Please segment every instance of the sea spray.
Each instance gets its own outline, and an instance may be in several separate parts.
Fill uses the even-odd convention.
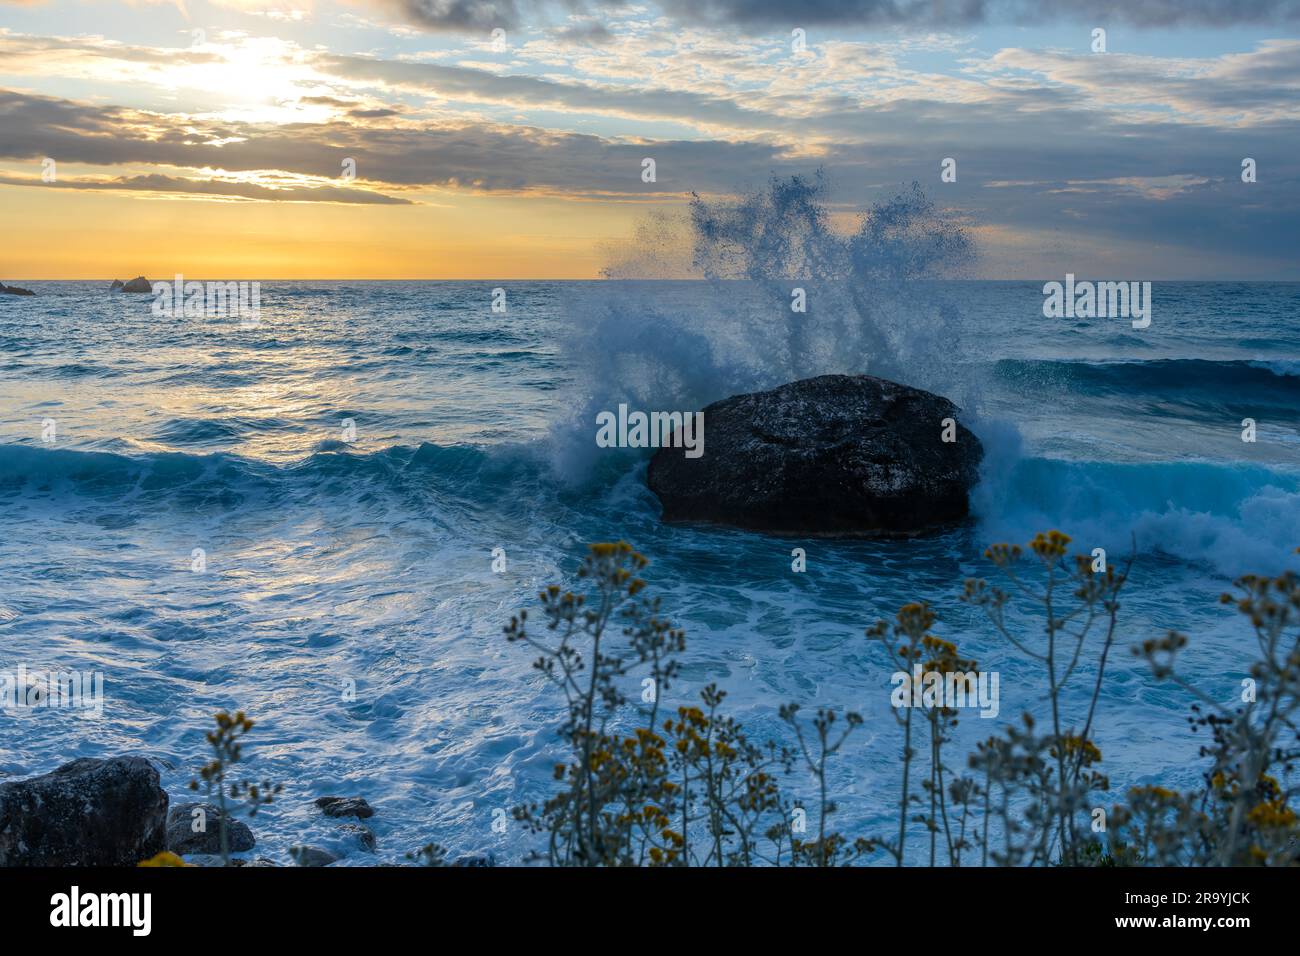
[[[683,448],[686,459],[700,458],[704,452],[704,414],[700,412],[672,412],[629,410],[625,403],[620,403],[616,414],[610,411],[599,412],[596,417],[596,444],[602,448]]]
[[[915,184],[849,222],[834,211],[823,176],[774,179],[765,188],[733,200],[695,197],[686,216],[654,215],[639,227],[633,244],[612,251],[604,274],[609,281],[573,291],[566,308],[569,319],[565,348],[578,372],[578,389],[552,429],[551,454],[557,473],[570,482],[587,482],[600,455],[589,426],[598,412],[626,403],[631,407],[699,409],[716,400],[823,374],[872,374],[944,394],[973,412],[981,385],[962,373],[962,315],[952,294],[935,280],[963,275],[975,256],[971,238],[955,217],[934,205]]]
[[[1083,552],[1102,546],[1111,554],[1128,554],[1136,543],[1139,553],[1155,553],[1210,568],[1227,577],[1265,568],[1280,570],[1300,566],[1293,549],[1300,538],[1300,476],[1277,468],[1192,461],[1164,462],[1072,461],[1018,454],[1012,445],[990,451],[989,458],[1000,463],[988,473],[972,498],[972,510],[978,518],[977,536],[981,542],[1026,540],[1036,529],[1067,528]]]

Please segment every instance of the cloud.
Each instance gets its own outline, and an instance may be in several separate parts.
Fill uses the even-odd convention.
[[[604,117],[606,134],[639,137],[651,122],[679,124],[674,133],[779,144],[810,156],[834,144],[899,145],[915,137],[921,120],[976,143],[985,138],[970,121],[1025,130],[1075,112],[1069,122],[1095,129],[1115,121],[1127,124],[1143,113],[1158,121],[1242,127],[1300,120],[1300,40],[1264,40],[1248,51],[1198,59],[1006,49],[984,59],[962,58],[948,74],[903,69],[881,45],[828,39],[817,44],[815,58],[799,62],[767,45],[711,36],[618,37],[616,43],[572,53],[574,80],[550,67],[555,40],[535,41],[515,49],[511,70],[335,53],[245,37],[196,49],[167,50],[119,44],[96,37],[45,38],[0,33],[0,73],[118,83],[138,103],[142,89],[155,89],[157,104],[168,105],[175,90],[184,89],[191,112],[248,120],[290,122],[339,118],[393,120],[395,109],[405,115],[500,116],[539,111],[573,117],[548,123],[575,127],[583,118]],[[423,99],[423,109],[394,104],[392,91]]]
[[[521,12],[526,9],[532,11],[540,10],[545,4],[525,0],[521,5],[512,0],[379,0],[379,5],[394,12],[409,23],[433,31],[487,32],[496,27],[513,28],[521,24]]]
[[[598,21],[586,21],[566,26],[555,31],[556,38],[568,42],[588,43],[598,45],[609,43],[615,39],[615,35],[610,31],[606,25]]]
[[[499,74],[480,69],[345,55],[321,54],[312,60],[314,66],[329,77],[368,84],[381,84],[420,92],[438,98],[577,112],[590,112],[645,119],[673,120],[703,127],[724,127],[738,130],[753,131],[788,125],[787,121],[741,106],[733,98],[690,91],[648,87],[631,87],[557,80],[517,74]]]
[[[44,188],[107,191],[125,191],[274,202],[335,203],[353,205],[413,205],[412,200],[390,196],[364,189],[333,185],[315,186],[286,185],[273,187],[255,183],[216,179],[200,180],[155,174],[105,179],[74,179],[62,178],[52,183],[44,183],[31,178],[0,176],[0,184]]]
[[[1295,0],[946,0],[804,0],[794,12],[787,0],[660,0],[665,11],[681,19],[721,24],[764,25],[796,23],[846,25],[864,27],[899,26],[903,27],[960,28],[984,24],[1018,24],[1054,21],[1121,22],[1143,27],[1164,27],[1185,25],[1218,26],[1293,21],[1300,17],[1300,3]]]
[[[338,121],[312,124],[251,124],[208,121],[110,106],[102,107],[13,91],[0,91],[0,157],[35,163],[48,156],[60,163],[111,166],[149,165],[232,174],[260,175],[264,181],[283,175],[322,180],[337,179],[345,159],[355,160],[358,185],[406,189],[421,187],[566,194],[570,196],[640,199],[684,194],[690,190],[721,191],[734,187],[736,170],[759,171],[760,178],[783,164],[778,148],[769,144],[704,141],[658,141],[652,144],[623,142],[592,135],[482,122],[419,123],[377,126]],[[659,182],[647,184],[641,181],[641,160],[651,154],[660,165]],[[160,191],[169,191],[175,183],[159,181]],[[148,180],[137,180],[137,188],[148,187]]]
[[[864,29],[883,28],[952,30],[987,24],[1029,24],[1062,21],[1102,24],[1122,23],[1145,28],[1189,26],[1208,27],[1292,23],[1300,19],[1300,0],[803,0],[795,6],[788,0],[657,0],[653,7],[679,23],[759,29],[834,25]],[[373,0],[410,24],[432,31],[486,31],[496,27],[515,28],[534,26],[566,9],[585,14],[619,14],[628,10],[625,0],[570,0],[562,5],[542,0]]]
[[[1034,74],[1040,84],[1072,89],[1086,102],[1097,107],[1151,108],[1190,122],[1242,126],[1300,120],[1300,40],[1263,40],[1254,51],[1197,59],[1177,59],[1119,54],[1099,55],[1005,49],[975,68],[989,75]]]

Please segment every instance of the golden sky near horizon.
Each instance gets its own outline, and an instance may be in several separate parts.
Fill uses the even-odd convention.
[[[562,199],[464,194],[441,198],[438,205],[367,206],[359,216],[356,207],[323,203],[255,202],[144,198],[130,194],[0,186],[5,232],[18,239],[6,248],[4,282],[22,279],[125,279],[142,274],[156,279],[174,274],[229,279],[279,278],[436,279],[594,279],[606,263],[603,250],[610,237],[625,236],[648,207],[641,204],[595,204]]]

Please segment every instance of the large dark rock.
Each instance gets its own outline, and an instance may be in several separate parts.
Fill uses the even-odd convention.
[[[125,293],[152,293],[153,289],[151,283],[144,276],[138,276],[122,285],[121,291]]]
[[[164,850],[168,801],[155,768],[142,758],[119,757],[108,759],[83,758],[64,765],[46,775],[0,785],[0,866],[133,866]]]
[[[167,849],[179,855],[198,854],[219,854],[221,850],[221,831],[222,813],[217,805],[205,803],[186,803],[173,806],[168,813],[166,835]],[[227,814],[225,818],[230,852],[242,852],[252,849],[256,842],[252,830],[245,824]],[[199,832],[195,832],[196,821],[202,828]]]
[[[21,296],[33,296],[36,294],[30,290],[13,286],[7,286],[0,282],[0,293]]]
[[[650,462],[647,482],[662,503],[664,521],[713,523],[780,534],[829,536],[907,535],[955,523],[968,515],[968,491],[974,485],[983,450],[977,438],[959,423],[950,431],[955,441],[944,442],[944,419],[956,419],[958,408],[942,396],[870,376],[827,375],[791,383],[766,392],[734,396],[704,408],[704,451],[699,458],[686,458],[682,448],[660,447]]]

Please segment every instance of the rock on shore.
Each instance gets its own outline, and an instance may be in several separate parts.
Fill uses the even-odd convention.
[[[299,867],[324,867],[338,861],[340,857],[331,851],[321,847],[310,845],[304,845],[298,844],[289,849],[290,856]]]
[[[704,408],[704,453],[688,459],[681,448],[661,447],[650,462],[646,480],[662,504],[664,521],[709,523],[780,534],[831,536],[909,535],[952,524],[968,515],[968,492],[977,480],[982,448],[976,436],[956,421],[959,410],[945,397],[871,376],[829,375],[790,383],[768,391],[734,396]]]
[[[202,854],[219,854],[221,850],[221,835],[222,815],[219,806],[206,803],[185,803],[172,806],[167,817],[166,839],[167,849],[179,855]],[[227,814],[225,818],[230,853],[252,850],[256,843],[253,833],[247,824]]]
[[[159,784],[159,773],[148,761],[137,757],[119,757],[107,759],[81,758],[42,776],[0,784],[0,866],[134,866],[164,850],[169,799]]]

